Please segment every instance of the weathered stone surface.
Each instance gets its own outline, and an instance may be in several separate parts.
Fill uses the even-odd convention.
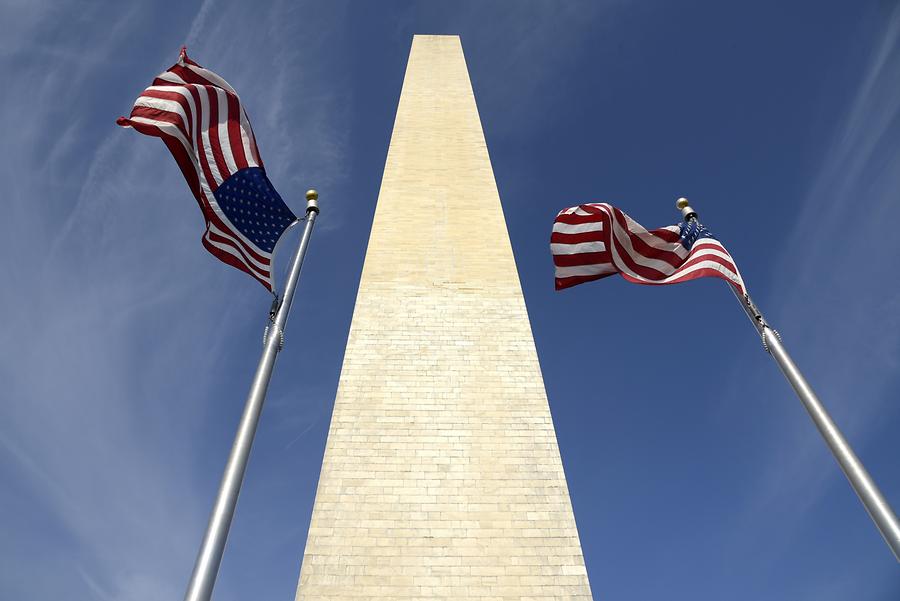
[[[455,36],[416,36],[413,42],[356,303],[300,576],[297,600],[532,599],[591,599],[591,594],[532,335],[506,227],[459,39]]]

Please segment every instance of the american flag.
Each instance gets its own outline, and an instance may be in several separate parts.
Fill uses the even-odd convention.
[[[274,293],[275,288],[272,273],[272,254],[281,235],[297,218],[283,201],[266,176],[249,120],[234,89],[218,75],[202,67],[187,57],[186,49],[182,48],[178,62],[155,78],[152,84],[136,100],[129,118],[121,117],[116,122],[123,127],[131,127],[141,133],[161,138],[173,155],[201,208],[206,224],[201,242],[207,250],[224,262],[248,273]]]
[[[591,203],[565,209],[558,214],[554,222],[550,244],[556,271],[556,289],[560,290],[585,282],[599,279],[618,273],[631,282],[653,285],[671,284],[708,276],[723,278],[730,283],[743,295],[745,291],[744,284],[733,259],[724,247],[707,229],[694,219],[675,225],[648,231],[619,209],[605,203]]]

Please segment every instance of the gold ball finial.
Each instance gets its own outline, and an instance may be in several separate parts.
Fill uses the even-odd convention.
[[[681,210],[689,206],[689,202],[687,198],[683,197],[681,197],[677,199],[676,203],[676,207],[680,210]]]
[[[318,199],[318,192],[314,189],[310,189],[306,191],[305,196],[308,201],[313,201]]]

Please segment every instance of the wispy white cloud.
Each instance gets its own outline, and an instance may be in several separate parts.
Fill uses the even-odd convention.
[[[866,443],[886,416],[898,409],[885,392],[896,383],[896,371],[900,363],[900,294],[891,273],[893,257],[900,256],[900,239],[890,234],[891,225],[900,221],[896,192],[900,187],[900,8],[894,10],[873,44],[869,61],[843,118],[839,121],[790,234],[785,239],[770,288],[774,292],[763,307],[772,323],[783,326],[787,345],[857,452],[865,459]],[[781,541],[782,549],[805,523],[805,515],[836,482],[847,484],[809,420],[796,421],[793,405],[772,417],[771,427],[780,439],[792,441],[789,456],[769,456],[768,467],[753,485],[739,528],[742,537],[769,511],[789,512],[792,517]],[[790,403],[796,402],[785,382],[781,395]],[[776,562],[775,541],[766,541],[767,550]],[[859,296],[857,281],[875,293]],[[760,368],[774,369],[768,362]]]
[[[213,7],[217,4],[216,0],[202,0],[200,7],[195,16],[191,24],[186,37],[186,44],[192,45],[199,39],[202,34],[208,35],[213,32],[208,31],[207,23],[209,14]]]
[[[245,277],[216,263],[199,246],[202,220],[173,162],[161,143],[114,127],[115,112],[98,118],[90,109],[113,95],[124,100],[117,112],[126,112],[138,91],[94,87],[137,29],[145,26],[148,6],[130,5],[92,24],[91,17],[100,7],[35,5],[6,6],[17,15],[16,44],[0,43],[0,64],[19,84],[7,92],[0,120],[6,135],[0,144],[0,174],[14,186],[5,199],[7,216],[0,224],[3,251],[0,255],[0,311],[7,317],[0,335],[0,378],[4,383],[0,405],[0,473],[18,485],[0,498],[2,505],[27,507],[31,515],[4,529],[5,546],[0,550],[0,596],[11,598],[134,599],[176,598],[182,593],[211,500],[198,470],[197,433],[222,404],[219,386],[224,344],[244,328],[245,316],[265,311],[265,294],[248,282],[233,292],[231,282]],[[275,180],[301,165],[316,164],[327,179],[337,177],[343,150],[332,130],[346,104],[322,102],[299,119],[300,125],[315,124],[324,139],[334,140],[326,158],[281,132],[281,123],[297,109],[293,71],[279,67],[261,71],[258,58],[229,41],[245,36],[269,40],[277,57],[297,62],[300,73],[307,58],[296,52],[274,9],[255,18],[251,7],[215,5],[206,0],[186,28],[187,40],[198,45],[197,59],[226,74],[250,106],[264,155]],[[29,541],[49,540],[42,562],[15,550]],[[147,80],[178,55],[176,46],[169,57],[152,58],[145,67]],[[74,21],[85,22],[76,35],[54,39],[51,32]],[[265,106],[276,106],[274,114],[262,114]],[[229,408],[243,399],[228,398]]]

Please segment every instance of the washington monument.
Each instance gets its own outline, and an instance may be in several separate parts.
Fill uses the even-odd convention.
[[[300,574],[297,600],[528,599],[591,599],[591,593],[536,351],[506,226],[459,38],[455,36],[414,36],[357,297]]]

